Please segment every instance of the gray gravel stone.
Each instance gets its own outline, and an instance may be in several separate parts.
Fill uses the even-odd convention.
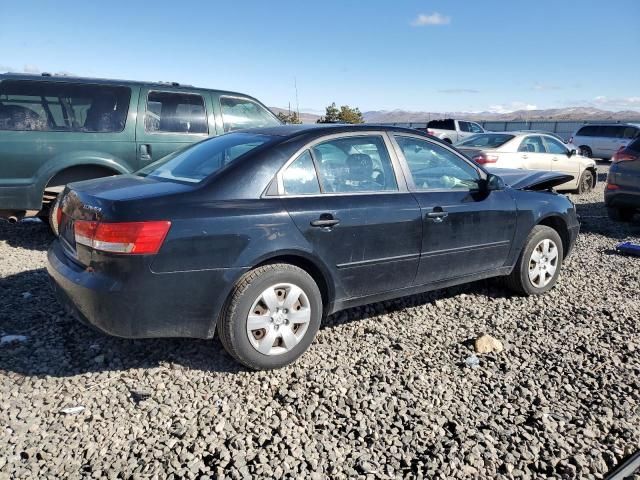
[[[0,348],[0,478],[372,478],[601,478],[640,445],[640,259],[615,255],[614,246],[623,240],[640,241],[640,224],[615,224],[606,217],[601,186],[589,195],[573,197],[582,220],[582,233],[556,288],[540,298],[513,297],[496,281],[485,281],[338,313],[328,318],[311,348],[295,365],[273,372],[247,372],[225,355],[218,341],[170,339],[132,341],[103,336],[68,317],[53,299],[44,267],[50,236],[42,223],[0,224],[0,335],[24,335],[28,341],[4,343]],[[508,345],[504,352],[483,354],[478,368],[464,368],[464,359],[473,354],[473,340],[486,331]],[[59,414],[64,406],[85,406],[80,415]],[[600,165],[601,181],[607,167]]]

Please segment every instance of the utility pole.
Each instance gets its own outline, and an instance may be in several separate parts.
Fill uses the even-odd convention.
[[[298,98],[297,79],[298,78],[294,77],[294,84],[296,100],[296,110],[298,118],[300,118],[299,103]]]

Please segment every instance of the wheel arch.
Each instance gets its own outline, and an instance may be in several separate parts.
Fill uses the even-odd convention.
[[[568,226],[566,222],[561,216],[557,215],[550,215],[541,219],[537,224],[549,227],[555,230],[559,235],[562,241],[563,251],[563,260],[567,257],[567,253],[570,249],[570,243],[571,243],[569,231]]]
[[[68,166],[54,173],[47,181],[44,188],[56,187],[63,186],[74,181],[78,181],[125,173],[127,171],[123,169],[119,169],[112,165],[108,165],[91,163],[80,164]]]

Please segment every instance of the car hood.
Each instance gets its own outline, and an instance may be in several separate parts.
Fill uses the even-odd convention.
[[[524,190],[547,190],[553,187],[567,182],[575,178],[571,175],[560,172],[542,171],[515,169],[487,168],[489,172],[502,178],[505,184],[515,189]]]

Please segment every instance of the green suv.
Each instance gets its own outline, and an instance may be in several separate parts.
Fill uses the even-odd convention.
[[[135,171],[185,146],[208,137],[239,129],[277,125],[281,123],[262,103],[247,95],[223,91],[197,88],[176,83],[159,83],[62,77],[48,75],[0,74],[0,218],[16,221],[25,216],[47,217],[49,207],[66,184],[75,181]]]

